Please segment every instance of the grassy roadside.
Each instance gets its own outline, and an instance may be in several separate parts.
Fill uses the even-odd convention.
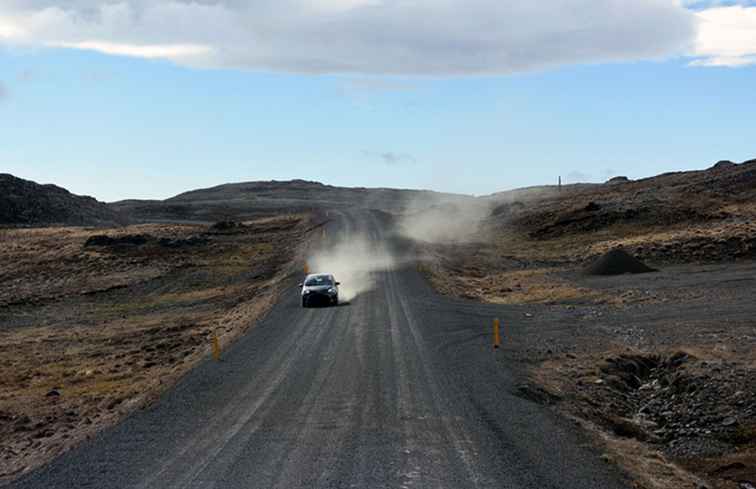
[[[227,345],[252,325],[274,304],[282,282],[301,258],[301,246],[315,218],[307,214],[256,219],[241,226],[143,225],[109,229],[63,228],[0,230],[0,472],[0,484],[13,479],[56,456],[132,411],[149,403],[208,354],[211,336],[216,335]],[[107,239],[91,239],[104,234]]]

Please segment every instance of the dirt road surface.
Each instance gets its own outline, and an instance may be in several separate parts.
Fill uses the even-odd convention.
[[[374,273],[375,287],[336,308],[301,309],[295,276],[291,278],[291,293],[285,295],[266,318],[223,353],[222,362],[204,361],[149,408],[136,412],[48,465],[9,485],[13,488],[322,488],[441,488],[618,488],[631,486],[625,477],[604,461],[573,424],[545,407],[517,395],[521,370],[505,347],[495,353],[491,346],[490,321],[497,316],[510,325],[515,314],[506,306],[484,305],[443,298],[431,290],[410,259],[400,267]],[[342,214],[329,224],[329,240],[357,230],[367,234],[375,241],[390,241],[386,228],[373,213]],[[397,254],[411,253],[410,248],[389,244]]]

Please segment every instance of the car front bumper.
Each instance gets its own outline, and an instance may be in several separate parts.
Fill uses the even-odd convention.
[[[331,305],[335,303],[337,299],[337,294],[317,293],[310,293],[302,296],[304,301],[309,305]]]

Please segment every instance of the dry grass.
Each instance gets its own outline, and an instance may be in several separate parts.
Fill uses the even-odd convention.
[[[278,287],[297,251],[310,218],[298,215],[252,221],[242,232],[227,235],[215,234],[203,226],[145,225],[114,229],[56,228],[1,231],[0,240],[0,440],[0,483],[22,474],[121,418],[124,414],[152,400],[207,353],[212,335],[218,335],[224,345],[234,340],[274,303]],[[202,235],[203,245],[166,249],[153,245],[118,250],[105,247],[83,247],[85,240],[94,235],[148,234],[157,238],[182,239]]]
[[[641,228],[623,224],[618,224],[595,232],[561,236],[547,240],[533,240],[525,232],[514,229],[500,229],[495,238],[466,245],[462,248],[458,245],[428,245],[428,260],[423,264],[422,271],[439,291],[448,295],[465,297],[491,303],[514,304],[586,303],[623,305],[652,300],[635,291],[627,291],[623,297],[588,288],[569,279],[565,271],[579,269],[602,254],[616,247],[622,247],[651,265],[664,265],[668,262],[714,259],[734,241],[739,243],[756,237],[756,221],[729,221],[704,224]]]
[[[502,272],[482,277],[460,277],[454,286],[464,288],[466,297],[471,298],[485,302],[503,304],[532,304],[539,303],[544,304],[567,303],[608,303],[611,298],[601,292],[578,286],[563,278],[557,276],[554,269],[543,268],[531,269]],[[443,287],[443,281],[438,274],[431,274],[430,279],[438,289]]]

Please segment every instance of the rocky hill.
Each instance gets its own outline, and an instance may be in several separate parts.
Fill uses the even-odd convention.
[[[723,160],[704,170],[668,173],[638,180],[614,179],[603,184],[585,184],[541,187],[504,192],[481,198],[487,205],[473,232],[438,234],[442,239],[428,243],[428,253],[437,258],[427,273],[439,290],[451,294],[493,302],[563,302],[567,300],[600,301],[609,300],[554,274],[569,271],[583,271],[602,256],[619,248],[652,267],[660,269],[685,264],[726,263],[756,259],[756,159],[738,164]],[[452,230],[454,212],[444,212],[442,220],[424,219]],[[458,213],[467,224],[470,214]]]
[[[603,230],[619,225],[641,230],[654,226],[676,226],[684,223],[700,225],[704,223],[748,221],[753,216],[756,203],[756,159],[737,164],[722,160],[706,170],[668,173],[639,180],[610,181],[604,184],[565,186],[560,191],[555,187],[542,187],[528,194],[517,191],[492,195],[494,221],[528,232],[531,238],[542,240]]]
[[[227,219],[247,219],[276,212],[297,212],[327,208],[332,209],[362,207],[393,212],[415,207],[424,207],[443,202],[467,202],[475,199],[470,196],[440,193],[432,191],[357,187],[353,188],[333,186],[311,181],[292,180],[288,181],[263,181],[226,184],[204,189],[189,191],[163,201],[151,200],[127,200],[110,204],[113,208],[135,219],[145,221],[168,220],[205,221],[209,222]]]
[[[9,226],[32,226],[65,225],[94,226],[123,224],[125,220],[123,216],[117,211],[91,197],[75,195],[60,187],[51,184],[43,185],[8,174],[0,174],[0,225]]]

